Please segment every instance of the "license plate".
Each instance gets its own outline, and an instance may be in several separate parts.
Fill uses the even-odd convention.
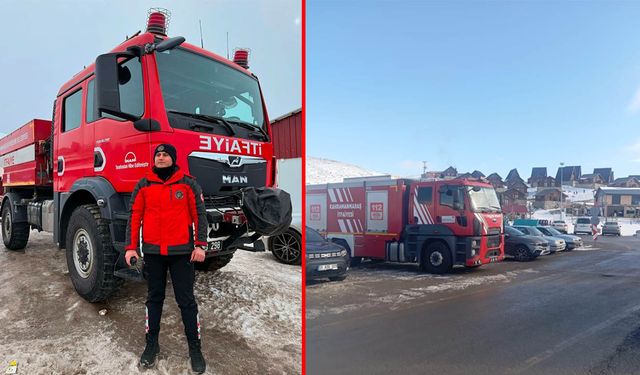
[[[325,265],[319,265],[318,267],[318,271],[335,270],[339,269],[337,264],[327,264]]]
[[[222,250],[222,241],[214,241],[209,243],[208,244],[208,251],[214,251],[214,252]]]

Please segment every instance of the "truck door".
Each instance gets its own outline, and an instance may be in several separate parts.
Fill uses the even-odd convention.
[[[465,198],[465,186],[446,185],[442,185],[438,191],[438,203],[435,222],[439,224],[443,224],[452,229],[456,233],[460,233],[468,227],[467,219],[465,213],[469,208]]]
[[[68,191],[75,181],[91,172],[93,167],[93,162],[91,141],[92,135],[83,119],[83,102],[86,91],[86,81],[76,85],[61,96],[57,103],[56,129],[55,156],[55,174],[58,178],[54,179],[54,190],[59,191]]]
[[[366,224],[367,222],[366,232],[381,232],[385,233],[388,232],[388,191],[367,191],[366,208]]]
[[[152,166],[150,144],[150,132],[140,131],[134,128],[133,122],[105,114],[101,117],[98,117],[94,99],[95,89],[95,80],[93,76],[89,81],[87,87],[87,122],[91,132],[91,148],[94,162],[91,169],[91,175],[102,176],[108,180],[118,192],[131,192],[137,182]],[[145,112],[145,95],[142,64],[136,57],[120,64],[120,69],[125,72],[124,76],[119,85],[121,111],[138,116],[143,116],[149,113],[148,106]]]
[[[306,199],[306,225],[318,231],[323,232],[327,231],[327,194],[307,194]]]

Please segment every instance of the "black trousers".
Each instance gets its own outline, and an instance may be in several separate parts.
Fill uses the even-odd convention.
[[[167,256],[150,254],[144,254],[144,270],[147,275],[148,287],[148,295],[146,303],[146,332],[153,338],[157,339],[160,329],[160,323],[165,295],[167,276],[167,269],[170,273],[176,301],[181,311],[182,319],[186,336],[189,341],[200,339],[200,330],[198,314],[198,307],[193,293],[195,275],[194,264],[190,262],[191,254],[183,255],[171,255]]]

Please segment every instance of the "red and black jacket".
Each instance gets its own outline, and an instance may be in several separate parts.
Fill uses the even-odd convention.
[[[148,254],[173,255],[188,254],[192,252],[195,245],[203,246],[206,250],[208,223],[201,188],[192,177],[184,174],[181,170],[177,170],[166,182],[161,180],[157,175],[150,171],[147,175],[139,181],[132,193],[129,220],[127,227],[125,250],[137,250],[140,241],[139,234],[142,225],[142,252]]]

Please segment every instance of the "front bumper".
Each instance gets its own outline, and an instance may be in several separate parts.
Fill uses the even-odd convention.
[[[306,271],[306,279],[318,279],[330,277],[341,276],[345,274],[348,270],[348,257],[334,257],[332,258],[311,259],[307,258],[305,263]],[[337,269],[318,270],[323,266],[330,266],[334,264]]]

